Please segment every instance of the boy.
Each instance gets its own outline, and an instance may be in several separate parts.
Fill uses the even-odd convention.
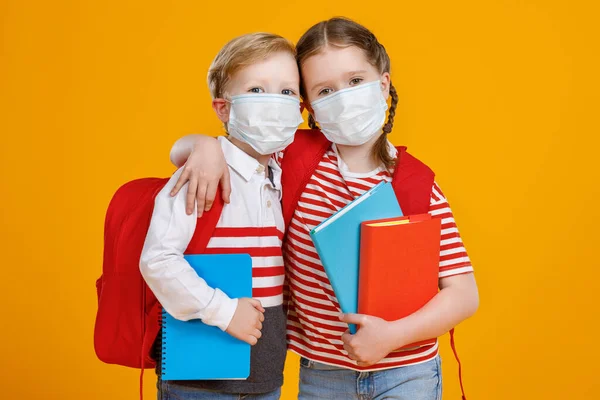
[[[182,172],[178,170],[157,196],[152,218],[140,260],[140,270],[145,280],[164,308],[174,317],[182,320],[201,319],[204,323],[218,327],[231,335],[252,345],[250,377],[246,380],[224,381],[158,381],[159,398],[198,399],[227,398],[279,399],[286,351],[283,300],[284,269],[281,248],[284,226],[280,203],[281,195],[281,170],[271,156],[292,142],[297,126],[302,122],[299,99],[299,79],[294,46],[284,38],[273,34],[256,33],[239,37],[226,44],[213,61],[207,77],[214,111],[224,124],[228,136],[219,138],[231,176],[232,192],[229,204],[225,204],[217,226],[207,248],[207,254],[249,253],[253,262],[253,299],[232,299],[217,288],[210,288],[182,257],[196,229],[197,213],[186,215],[185,192],[171,198],[170,193]]]

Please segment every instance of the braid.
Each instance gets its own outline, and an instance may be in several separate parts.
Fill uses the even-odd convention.
[[[312,114],[309,114],[308,124],[311,129],[319,129],[314,118]]]
[[[390,82],[390,87],[389,92],[392,99],[391,104],[389,110],[388,119],[386,123],[383,127],[383,133],[387,134],[391,133],[392,129],[398,101],[398,95],[396,90],[394,86]]]
[[[373,157],[377,160],[381,161],[388,170],[395,165],[396,160],[391,157],[389,153],[387,136],[392,130],[398,99],[397,91],[394,86],[390,83],[390,95],[392,98],[389,110],[388,120],[382,129],[383,132],[374,145],[372,152]]]

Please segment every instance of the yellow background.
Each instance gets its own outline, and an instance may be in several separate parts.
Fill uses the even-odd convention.
[[[372,29],[391,54],[394,82],[401,96],[392,141],[404,144],[436,170],[439,182],[449,198],[476,269],[481,295],[481,311],[456,331],[469,399],[600,399],[597,334],[599,265],[597,253],[599,215],[598,198],[599,92],[598,10],[592,1],[509,0],[405,1],[234,1],[28,1],[4,0],[0,2],[0,160],[1,164],[0,243],[0,300],[4,310],[1,318],[0,395],[3,399],[134,399],[137,395],[138,371],[103,364],[95,358],[92,342],[96,303],[94,282],[101,270],[103,219],[108,200],[120,184],[137,177],[170,175],[168,151],[174,139],[191,132],[220,132],[219,123],[212,113],[205,78],[209,63],[224,42],[236,35],[259,30],[277,32],[295,41],[313,23],[338,14],[353,17]],[[455,364],[443,339],[445,399],[459,399]],[[286,375],[285,398],[294,398],[297,385],[297,358],[290,355]],[[154,376],[149,372],[145,384],[146,398],[154,398]]]

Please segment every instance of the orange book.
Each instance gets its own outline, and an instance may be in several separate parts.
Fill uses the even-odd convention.
[[[366,221],[361,224],[361,232],[358,313],[376,316],[391,321],[403,318],[419,310],[438,293],[438,282],[440,251],[441,219],[432,217],[428,214],[373,221]],[[435,338],[406,346],[401,349],[409,349],[435,343]]]

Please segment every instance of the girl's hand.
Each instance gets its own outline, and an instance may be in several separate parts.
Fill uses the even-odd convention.
[[[186,201],[186,211],[188,215],[192,215],[195,202],[197,205],[198,217],[201,217],[204,211],[209,211],[213,204],[220,183],[223,197],[224,203],[229,203],[231,191],[229,170],[220,145],[218,141],[211,137],[198,135],[192,151],[183,168],[182,174],[171,192],[171,196],[175,196],[184,185],[189,182]]]
[[[359,325],[360,329],[354,336],[346,332],[342,337],[345,349],[351,358],[357,361],[359,366],[367,366],[375,364],[392,352],[409,344],[441,336],[467,318],[473,315],[479,306],[479,299],[477,287],[473,273],[440,278],[440,292],[422,308],[411,315],[398,320],[389,322],[376,317],[357,314],[347,314],[340,316],[340,320],[347,323]]]
[[[359,314],[344,314],[339,317],[341,321],[351,324],[356,324],[358,327],[357,333],[353,335],[348,331],[342,335],[342,340],[344,344],[344,348],[347,352],[350,358],[357,361],[358,366],[364,367],[376,364],[384,358],[395,349],[391,335],[391,328],[389,322],[377,317]]]

